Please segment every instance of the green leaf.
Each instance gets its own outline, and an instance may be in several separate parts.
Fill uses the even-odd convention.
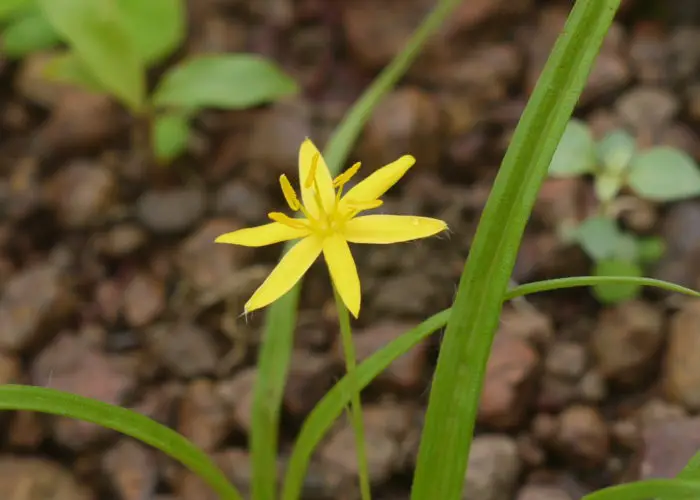
[[[625,233],[621,232],[618,237],[614,252],[614,258],[621,260],[636,262],[639,258],[639,246],[637,237],[630,233]]]
[[[668,500],[679,500],[683,499],[688,500],[700,498],[700,482],[674,479],[649,479],[605,488],[589,494],[583,497],[582,500],[646,500],[663,496]]]
[[[641,290],[641,286],[636,284],[613,284],[601,284],[594,287],[593,292],[594,296],[602,303],[611,304],[634,298],[638,296]],[[597,262],[594,268],[594,274],[598,276],[619,276],[640,277],[643,272],[639,265],[632,261],[617,259],[610,259]]]
[[[666,250],[666,245],[662,238],[656,237],[650,237],[646,238],[641,238],[637,240],[638,248],[638,257],[641,262],[647,264],[651,264],[659,260],[664,254]]]
[[[599,201],[605,204],[611,202],[617,195],[624,184],[624,178],[619,174],[606,171],[601,171],[595,175],[594,184],[595,193]]]
[[[2,32],[2,51],[8,56],[12,58],[20,58],[30,53],[51,48],[57,45],[60,41],[59,35],[41,12],[37,10],[25,14],[12,21]]]
[[[48,388],[16,385],[0,385],[0,410],[17,410],[34,411],[78,419],[96,424],[125,434],[152,446],[178,461],[195,473],[215,491],[221,499],[232,500],[243,500],[242,496],[229,482],[225,476],[206,454],[178,433],[137,412],[88,398]]]
[[[277,468],[279,417],[293,345],[294,332],[296,327],[297,307],[300,291],[299,282],[284,296],[269,306],[266,313],[262,345],[259,351],[258,372],[254,393],[252,426],[250,440],[253,466],[252,497],[256,500],[276,500],[276,485],[269,472]],[[402,49],[366,90],[345,116],[332,135],[324,151],[324,157],[332,173],[338,175],[362,129],[376,107],[401,78],[419,54],[421,49],[431,35],[436,32],[453,11],[461,4],[461,0],[440,0]],[[292,245],[286,244],[285,251]]]
[[[208,107],[228,109],[241,109],[255,106],[296,93],[299,89],[295,82],[274,63],[257,55],[245,54],[222,54],[196,57],[180,64],[164,75],[153,95],[153,103],[158,106],[197,108]]]
[[[616,130],[609,133],[598,143],[597,150],[597,155],[600,160],[603,170],[615,174],[621,174],[627,169],[636,151],[636,140],[627,132],[623,130]]]
[[[155,120],[153,132],[154,150],[156,158],[160,163],[168,163],[185,152],[187,148],[190,135],[190,129],[189,118],[186,114],[174,112],[170,112],[160,116]]]
[[[74,53],[68,52],[64,52],[56,55],[48,62],[44,69],[44,76],[49,79],[58,82],[70,84],[96,93],[107,93],[101,82],[93,75],[89,71],[84,64]]]
[[[285,477],[282,500],[299,500],[305,476],[314,451],[340,415],[350,402],[349,380],[347,376],[342,378],[329,390],[304,421],[290,455]],[[392,363],[433,333],[443,328],[449,318],[451,310],[447,309],[432,316],[375,352],[357,367],[356,375],[361,390],[367,386]],[[525,284],[507,291],[503,299],[505,301],[531,294],[577,287],[614,283],[631,284],[655,287],[700,298],[700,293],[668,282],[647,278],[611,277],[585,277],[560,278]],[[698,464],[700,464],[700,454],[698,454]]]
[[[145,96],[145,72],[138,53],[126,29],[122,15],[114,0],[39,0],[45,14],[49,21],[67,42],[89,71],[100,83],[106,89],[134,112],[142,112]]]
[[[34,0],[0,0],[0,22],[2,22],[10,19],[19,13],[26,9],[31,8],[32,4]]]
[[[185,6],[183,0],[117,0],[119,6],[124,15],[124,23],[133,42],[144,63],[148,65],[158,61],[166,57],[179,47],[185,36],[186,27],[185,16]]]
[[[656,147],[635,156],[631,164],[628,180],[628,185],[638,196],[654,201],[675,201],[700,195],[700,172],[696,163],[689,155],[679,150],[669,147]]]
[[[577,176],[592,172],[596,166],[595,145],[592,135],[586,124],[579,120],[575,119],[571,119],[568,123],[555,151],[554,155],[549,166],[549,175],[553,177],[570,177]]]
[[[509,281],[526,224],[529,218],[540,187],[580,94],[585,85],[599,49],[619,5],[619,0],[579,0],[575,4],[537,83],[514,134],[496,178],[476,231],[454,301],[453,310],[444,333],[430,393],[411,493],[411,500],[440,499],[450,500],[461,498],[463,486],[487,363],[502,307],[501,302]]]
[[[586,219],[578,228],[576,232],[576,238],[578,242],[589,257],[594,260],[601,260],[613,256],[618,245],[618,241],[620,237],[620,231],[615,221],[606,217],[597,216]]]

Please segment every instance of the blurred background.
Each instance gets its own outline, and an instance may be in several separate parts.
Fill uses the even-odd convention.
[[[186,152],[169,165],[147,169],[130,148],[128,113],[109,98],[47,81],[42,75],[46,52],[34,52],[19,59],[0,58],[0,383],[28,383],[73,392],[137,410],[178,430],[214,457],[231,479],[244,490],[250,478],[247,448],[254,366],[264,312],[239,319],[243,304],[279,258],[280,246],[253,250],[212,243],[220,233],[265,222],[267,212],[286,208],[276,181],[282,172],[296,180],[298,146],[307,135],[321,148],[352,103],[399,51],[436,1],[432,0],[189,0],[187,43],[152,73],[153,79],[185,56],[202,53],[254,52],[273,59],[300,84],[300,94],[246,111],[205,111],[197,114]],[[700,303],[647,290],[639,299],[603,306],[585,289],[540,295],[506,307],[490,360],[464,498],[484,500],[574,500],[593,489],[627,479],[673,476],[700,446],[700,330]],[[404,181],[389,193],[383,211],[441,217],[451,225],[451,236],[386,247],[354,247],[363,288],[363,312],[355,328],[358,353],[363,358],[433,313],[449,306],[482,208],[515,125],[572,4],[553,0],[465,0],[403,79],[374,112],[350,159],[363,162],[362,175],[408,152],[418,161]],[[698,159],[700,108],[700,3],[695,0],[624,0],[576,112],[598,136],[623,127],[643,146],[672,145]],[[0,497],[15,500],[206,500],[215,498],[196,477],[145,446],[91,424],[25,412],[0,413]],[[436,335],[397,361],[365,391],[369,462],[377,500],[407,499],[428,389],[439,341]],[[280,466],[304,417],[344,370],[332,295],[324,266],[317,263],[305,280],[291,372],[285,395]],[[590,273],[591,263],[581,249],[562,243],[555,232],[561,221],[582,220],[595,203],[589,178],[546,180],[527,231],[513,277],[517,282]],[[700,204],[696,199],[662,207],[637,199],[621,216],[623,224],[665,239],[668,251],[647,274],[698,289],[700,285]],[[320,448],[309,474],[304,499],[357,499],[352,429],[343,418]]]

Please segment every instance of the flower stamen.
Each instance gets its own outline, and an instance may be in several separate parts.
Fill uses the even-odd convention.
[[[268,218],[274,221],[292,228],[297,229],[304,229],[309,228],[307,224],[300,220],[292,218],[283,213],[279,212],[268,212]]]
[[[279,179],[282,191],[285,199],[287,203],[291,210],[295,212],[300,210],[301,204],[298,198],[294,189],[291,184],[286,175],[282,174]]]
[[[359,171],[361,164],[360,162],[357,162],[347,170],[336,177],[333,181],[333,187],[337,189],[336,193],[335,204],[336,208],[340,201],[343,191],[345,184]]]

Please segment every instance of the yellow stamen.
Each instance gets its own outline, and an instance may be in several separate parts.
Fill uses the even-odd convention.
[[[291,184],[286,175],[282,174],[279,179],[282,191],[285,199],[288,205],[292,211],[297,211],[301,208],[301,204],[298,198],[294,189]]]
[[[304,229],[308,227],[303,221],[296,219],[290,217],[280,212],[272,212],[267,215],[271,220],[295,229]]]
[[[342,188],[359,170],[362,163],[358,162],[353,165],[347,170],[339,175],[333,180],[333,184],[334,188]]]
[[[308,189],[312,187],[315,182],[317,169],[320,157],[320,153],[315,153],[312,160],[308,175],[304,182],[304,186]]]

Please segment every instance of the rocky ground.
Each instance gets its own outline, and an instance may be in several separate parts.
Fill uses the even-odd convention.
[[[0,287],[0,383],[19,382],[53,387],[133,408],[175,428],[216,458],[234,481],[244,489],[249,477],[246,439],[262,313],[237,320],[245,300],[275,262],[280,248],[250,250],[211,243],[219,233],[265,221],[267,211],[284,207],[275,182],[280,173],[295,174],[299,140],[308,135],[320,145],[367,83],[397,52],[434,2],[430,0],[276,1],[200,0],[191,2],[191,37],[185,51],[256,51],[277,59],[304,87],[303,95],[260,110],[202,113],[188,155],[166,169],[145,170],[128,149],[128,117],[108,99],[45,83],[38,76],[45,59],[37,53],[18,64],[0,61]],[[674,475],[700,445],[700,324],[700,302],[649,291],[640,299],[604,309],[583,289],[536,296],[506,307],[491,357],[464,498],[486,500],[574,500],[592,489],[631,478]],[[387,199],[387,211],[439,216],[452,226],[452,236],[395,246],[355,248],[366,297],[355,339],[363,357],[428,316],[449,305],[485,198],[519,115],[568,12],[569,2],[522,0],[472,0],[461,7],[394,92],[377,109],[353,155],[370,170],[409,151],[419,159],[414,171]],[[669,1],[666,21],[658,17],[653,2],[630,0],[613,26],[577,111],[599,134],[618,126],[628,127],[643,144],[673,144],[700,158],[700,28],[675,24],[698,16],[697,2]],[[18,411],[0,416],[0,497],[12,500],[204,500],[214,497],[197,479],[149,448],[93,425]],[[437,335],[394,363],[367,391],[366,415],[369,457],[377,500],[407,499],[430,375],[440,340]],[[318,264],[305,281],[292,370],[285,396],[283,447],[287,450],[302,419],[343,370],[326,270]],[[579,250],[562,247],[552,230],[561,218],[583,217],[591,207],[591,185],[581,180],[550,180],[544,185],[513,276],[518,282],[588,273],[590,264]],[[634,229],[666,237],[669,253],[650,275],[700,288],[700,201],[689,201],[662,208],[638,202],[623,217]],[[319,449],[307,483],[307,500],[353,498],[340,493],[356,483],[351,428],[342,421]]]

